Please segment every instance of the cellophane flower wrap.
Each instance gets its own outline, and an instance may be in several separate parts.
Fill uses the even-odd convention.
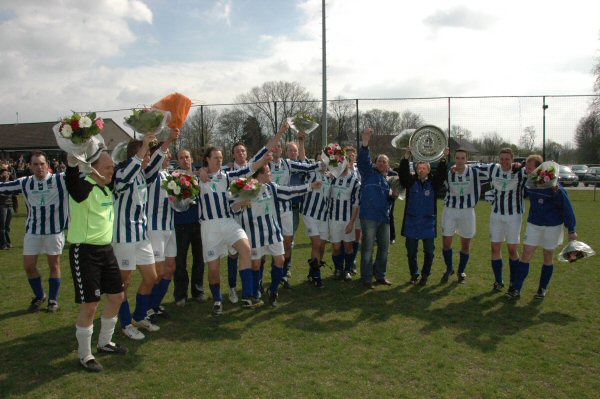
[[[239,178],[231,182],[229,188],[229,192],[232,198],[237,202],[247,199],[253,199],[257,197],[260,192],[262,185],[258,180],[249,177],[247,178]]]
[[[319,125],[315,119],[311,116],[305,113],[302,113],[295,116],[296,117],[290,117],[286,119],[291,129],[296,133],[302,131],[307,134],[308,134],[315,130]]]
[[[152,106],[155,109],[166,111],[170,113],[170,119],[167,125],[171,128],[176,128],[181,129],[183,126],[187,117],[192,104],[192,101],[184,95],[180,93],[172,93],[159,101]]]
[[[562,262],[567,262],[572,263],[581,259],[589,257],[595,255],[596,253],[589,245],[583,242],[575,240],[572,240],[567,244],[557,256],[557,259]]]
[[[196,198],[200,192],[200,187],[196,177],[180,171],[174,171],[161,183],[161,187],[167,192],[171,206],[176,210],[182,212],[188,209],[190,205],[195,203]]]
[[[399,194],[398,197],[399,200],[405,200],[406,193],[406,189],[402,185],[398,176],[388,176],[386,179],[391,189],[393,189],[397,190]]]
[[[152,108],[145,108],[133,110],[132,114],[125,118],[125,124],[133,129],[137,132],[144,134],[152,133],[157,134],[164,128],[170,116],[169,112]]]
[[[331,143],[326,146],[322,152],[321,157],[321,161],[326,165],[328,170],[334,177],[338,178],[342,174],[345,169],[347,165],[347,160],[346,153],[340,145],[336,143]]]
[[[544,189],[553,187],[557,185],[558,181],[559,167],[557,163],[552,161],[546,161],[539,166],[531,173],[527,176],[526,187],[530,189]]]

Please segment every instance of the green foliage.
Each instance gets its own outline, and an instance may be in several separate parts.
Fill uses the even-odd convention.
[[[144,134],[152,132],[156,132],[163,122],[164,116],[162,112],[156,110],[141,109],[137,110],[133,110],[132,114],[129,117],[125,118],[125,122],[136,131]]]

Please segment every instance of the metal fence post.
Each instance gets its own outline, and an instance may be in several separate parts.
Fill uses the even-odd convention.
[[[358,149],[360,146],[360,135],[359,116],[359,99],[357,99],[355,100],[356,108],[356,148]]]
[[[274,101],[274,134],[277,134],[278,129],[277,128],[278,124],[277,123],[277,101]]]
[[[450,143],[451,125],[451,99],[452,98],[448,97],[448,143]]]
[[[546,159],[546,110],[548,109],[548,105],[546,103],[546,96],[543,96],[543,133],[542,140],[543,138],[542,149],[542,156],[545,161]]]
[[[204,109],[204,105],[201,105],[200,108],[201,129],[201,155],[204,151],[205,147],[205,141],[204,122],[204,117],[203,113]]]

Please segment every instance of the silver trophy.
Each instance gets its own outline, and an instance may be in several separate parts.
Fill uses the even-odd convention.
[[[448,146],[448,142],[446,134],[438,127],[431,125],[426,125],[415,130],[410,137],[409,144],[413,158],[417,161],[433,162],[437,161],[443,157],[444,151]]]

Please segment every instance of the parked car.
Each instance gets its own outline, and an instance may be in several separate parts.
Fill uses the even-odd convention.
[[[577,165],[572,165],[571,168],[574,174],[575,173],[578,177],[580,182],[581,181],[583,180],[583,178],[588,171],[588,169],[589,169],[587,165],[579,164]]]
[[[596,187],[600,187],[600,167],[590,167],[587,172],[581,180],[586,188],[589,185],[595,185]]]
[[[564,165],[559,165],[559,175],[558,180],[563,186],[568,187],[568,186],[577,187],[579,184],[579,180],[577,176],[568,166]]]

